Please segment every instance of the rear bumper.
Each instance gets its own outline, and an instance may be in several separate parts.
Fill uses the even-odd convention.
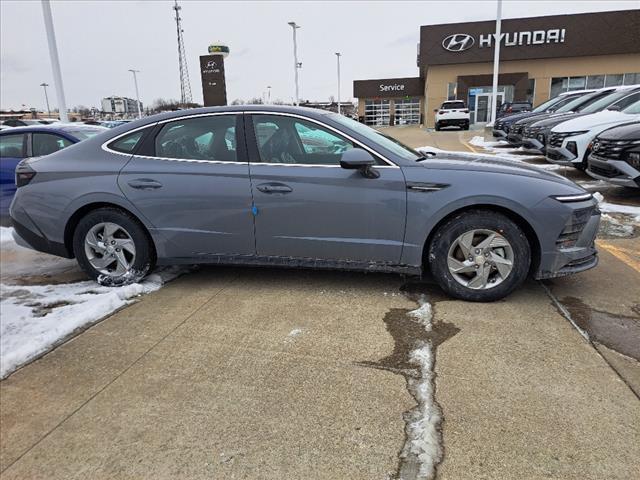
[[[11,222],[14,228],[13,237],[16,243],[24,247],[39,251],[45,253],[67,258],[73,258],[73,256],[63,243],[54,242],[47,239],[31,220],[25,212],[14,209],[11,212]],[[17,216],[21,220],[16,220]]]
[[[458,119],[440,119],[435,123],[441,127],[452,126],[468,126],[469,124],[469,119],[467,118],[462,118]]]
[[[604,160],[590,155],[588,161],[588,167],[587,172],[590,176],[599,180],[603,180],[621,186],[636,188],[640,188],[640,172],[631,166],[627,162],[620,160]]]

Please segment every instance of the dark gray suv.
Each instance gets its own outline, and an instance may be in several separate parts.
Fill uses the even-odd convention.
[[[419,275],[428,268],[442,288],[452,296],[472,301],[490,301],[506,296],[530,274],[539,279],[580,272],[598,264],[594,241],[599,221],[597,203],[588,192],[562,177],[534,167],[483,158],[450,160],[421,154],[375,130],[338,114],[294,107],[240,106],[187,110],[148,117],[114,129],[49,156],[23,161],[16,170],[17,192],[10,210],[17,242],[35,249],[65,257],[76,257],[83,269],[102,284],[119,284],[140,279],[156,264],[189,264],[198,263],[290,266],[393,272]]]

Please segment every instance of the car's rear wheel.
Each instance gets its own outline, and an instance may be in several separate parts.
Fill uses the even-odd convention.
[[[493,301],[502,298],[510,293],[526,279],[531,261],[530,246],[524,233],[511,219],[499,213],[486,210],[475,210],[460,213],[449,220],[437,230],[429,246],[428,261],[430,269],[441,288],[454,297],[469,301]]]
[[[92,278],[104,285],[123,285],[141,280],[153,267],[155,259],[151,242],[143,226],[132,216],[121,210],[113,208],[102,208],[90,212],[80,220],[74,232],[73,243],[74,252],[77,260],[82,269]]]
[[[441,128],[439,123],[437,121],[435,125],[435,130],[438,131],[440,131]]]

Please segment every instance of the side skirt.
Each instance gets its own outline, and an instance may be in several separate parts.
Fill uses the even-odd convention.
[[[157,260],[158,265],[193,264],[206,264],[252,266],[298,268],[343,270],[354,271],[397,273],[414,276],[422,276],[422,268],[418,266],[399,264],[343,260],[330,260],[310,258],[285,257],[275,256],[232,255],[204,255],[200,257],[161,258]]]

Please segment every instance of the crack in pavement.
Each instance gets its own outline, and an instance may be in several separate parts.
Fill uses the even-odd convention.
[[[417,403],[414,407],[402,414],[405,424],[405,442],[398,455],[398,464],[394,478],[401,480],[429,480],[435,478],[437,466],[442,461],[444,452],[443,448],[441,426],[443,419],[440,407],[435,398],[435,374],[434,370],[437,347],[458,333],[460,329],[450,322],[433,322],[433,305],[427,301],[429,297],[415,285],[410,284],[401,288],[406,297],[418,303],[419,308],[414,310],[394,308],[385,313],[384,322],[387,330],[394,340],[394,347],[392,353],[376,361],[360,361],[357,365],[384,370],[404,377],[407,385],[407,389]]]

